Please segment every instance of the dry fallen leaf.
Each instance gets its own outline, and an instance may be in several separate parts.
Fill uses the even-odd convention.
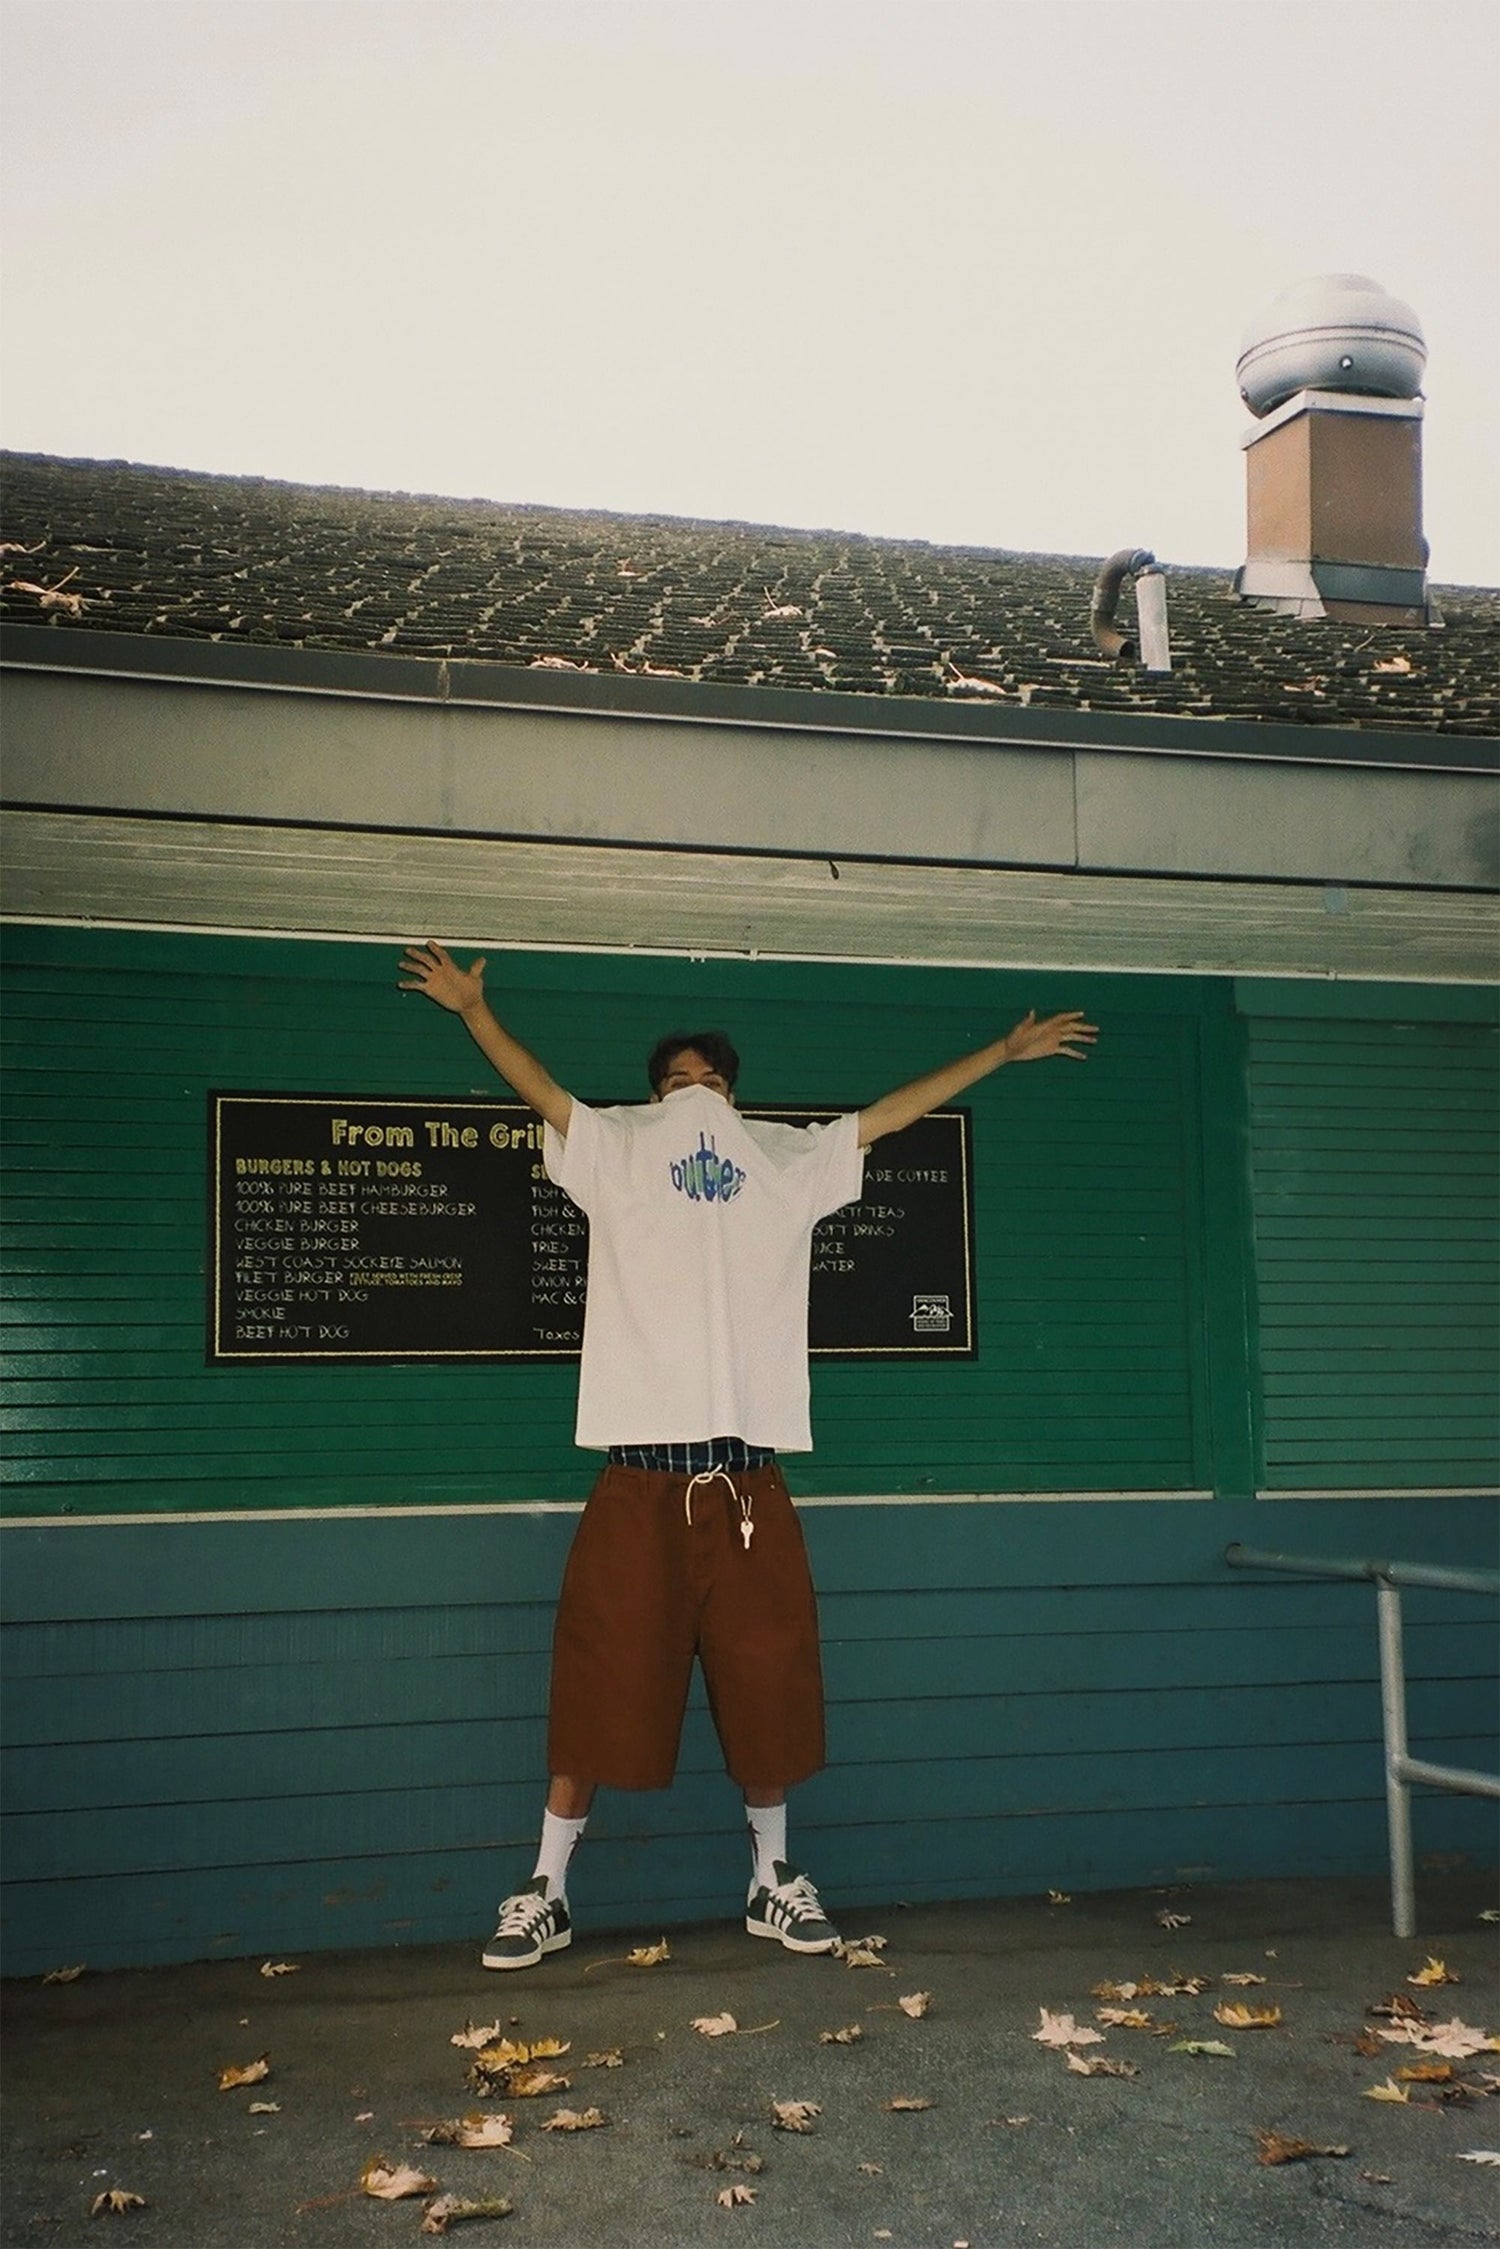
[[[1410,674],[1414,668],[1411,658],[1399,653],[1389,658],[1375,659],[1372,665],[1373,672],[1381,674]]]
[[[1095,2010],[1098,2020],[1107,2026],[1156,2031],[1160,2028],[1146,2010],[1115,2007],[1101,2007]]]
[[[267,1960],[260,1966],[259,1973],[264,1978],[274,1978],[300,1972],[300,1964]]]
[[[1243,2003],[1220,2003],[1213,2010],[1214,2019],[1226,2026],[1240,2028],[1273,2028],[1282,2022],[1282,2011],[1279,2006],[1255,2008]]]
[[[239,2066],[231,2065],[224,2068],[219,2074],[218,2087],[219,2091],[230,2090],[262,2081],[270,2075],[270,2058],[268,2052],[251,2063]]]
[[[883,2176],[883,2166],[878,2163],[865,2161],[860,2163],[857,2167],[862,2174],[870,2176]]]
[[[834,1953],[850,1968],[884,1966],[879,1956],[887,1946],[887,1939],[881,1935],[870,1935],[859,1939],[841,1940],[834,1946]]]
[[[772,2100],[771,2107],[773,2123],[777,2129],[795,2133],[811,2133],[814,2129],[814,2119],[821,2114],[821,2105],[812,2102],[795,2100],[781,2101]]]
[[[59,1967],[44,1974],[41,1979],[42,1984],[67,1984],[79,1979],[86,1971],[86,1964],[81,1963]]]
[[[281,2103],[266,2101],[255,2101],[248,2104],[246,2114],[251,2115],[277,2114],[281,2113]]]
[[[531,2098],[558,2091],[569,2090],[572,2082],[567,2075],[552,2071],[541,2065],[526,2065],[506,2073],[506,2092],[518,2098]]]
[[[436,2145],[454,2145],[472,2149],[510,2145],[513,2137],[513,2120],[500,2112],[471,2112],[460,2118],[443,2121],[429,2128],[424,2135],[426,2143]]]
[[[1431,1987],[1448,1984],[1458,1984],[1462,1979],[1450,1971],[1442,1960],[1429,1955],[1424,1967],[1406,1978],[1407,1983],[1415,1987]]]
[[[897,2005],[903,2013],[912,2019],[920,2019],[928,2013],[932,1996],[930,1992],[918,1992],[897,1998]]]
[[[726,2209],[754,2205],[757,2190],[740,2182],[735,2182],[718,2191],[715,2197],[717,2205]]]
[[[479,2050],[499,2040],[501,2026],[498,2018],[490,2025],[478,2026],[467,2020],[462,2030],[452,2034],[449,2041],[453,2046],[463,2049]]]
[[[1426,2052],[1461,2060],[1482,2051],[1500,2051],[1500,2039],[1454,2018],[1450,2022],[1415,2025],[1404,2023],[1378,2030],[1378,2037],[1389,2042],[1406,2042]]]
[[[663,1939],[653,1946],[643,1946],[635,1948],[623,1956],[610,1956],[589,1962],[584,1971],[585,1975],[602,1966],[622,1964],[644,1967],[652,1967],[670,1959],[671,1955],[667,1940]]]
[[[91,2218],[106,2214],[120,2214],[136,2208],[144,2208],[148,2206],[146,2199],[130,2190],[112,2187],[98,2194],[91,2204],[89,2214]]]
[[[690,2026],[706,2037],[715,2038],[735,2032],[738,2028],[736,2018],[727,2011],[717,2016],[707,2016],[693,2019]]]
[[[1041,2027],[1032,2035],[1033,2041],[1054,2047],[1064,2047],[1097,2043],[1104,2043],[1102,2033],[1089,2026],[1077,2026],[1072,2013],[1056,2014],[1040,2007]]]
[[[576,2132],[600,2128],[608,2125],[609,2119],[598,2107],[591,2107],[581,2112],[564,2108],[556,2111],[540,2128],[544,2131]]]
[[[1190,1925],[1192,1917],[1176,1913],[1170,1910],[1162,1910],[1153,1917],[1162,1928],[1170,1931]]]
[[[1347,2145],[1318,2145],[1259,2128],[1255,2134],[1258,2147],[1258,2162],[1267,2165],[1276,2165],[1312,2158],[1346,2158],[1352,2151]]]
[[[1404,2103],[1409,2103],[1409,2094],[1406,2088],[1396,2083],[1395,2078],[1388,2077],[1385,2083],[1363,2089],[1362,2096],[1377,2101]]]
[[[858,2022],[835,2030],[824,2030],[819,2033],[819,2042],[823,2044],[850,2045],[861,2040],[865,2034],[863,2028]]]
[[[1071,1895],[1051,1888],[1048,1892],[1049,1903],[1055,1906],[1067,1905],[1073,1901]]]
[[[1134,1981],[1106,1981],[1092,1987],[1092,1996],[1103,2000],[1128,2002],[1138,1997],[1200,1995],[1208,1989],[1211,1979],[1203,1976],[1185,1976],[1176,1973],[1169,1981],[1148,1976]]]
[[[589,2052],[584,2063],[584,2067],[613,2069],[623,2067],[625,2058],[622,2050],[618,2048]]]
[[[1121,2078],[1134,2078],[1140,2075],[1139,2067],[1132,2063],[1115,2060],[1107,2056],[1081,2056],[1069,2050],[1065,2057],[1069,2070],[1077,2074],[1093,2076],[1097,2075]]]
[[[707,2168],[721,2170],[741,2170],[755,2174],[765,2169],[765,2159],[746,2145],[743,2129],[737,2133],[727,2147],[717,2151],[702,2160]]]
[[[570,2051],[571,2042],[551,2037],[543,2037],[527,2044],[505,2040],[499,2041],[499,2048],[483,2048],[478,2058],[483,2061],[488,2061],[496,2053],[507,2063],[533,2061],[556,2058]]]
[[[467,2220],[497,2218],[512,2214],[513,2204],[505,2196],[469,2200],[448,2192],[437,2197],[427,2205],[420,2231],[425,2236],[440,2236],[446,2234],[451,2225]]]
[[[1250,1972],[1230,1972],[1222,1975],[1220,1981],[1228,1986],[1241,1987],[1263,1986],[1267,1981],[1266,1977]]]
[[[1432,2083],[1449,2083],[1455,2079],[1452,2062],[1433,2062],[1403,2067],[1395,2072],[1396,2079],[1401,2082]]]
[[[904,2096],[895,2096],[881,2105],[887,2112],[915,2112],[929,2109],[934,2105],[930,2097]]]
[[[437,2190],[438,2181],[406,2163],[393,2164],[381,2154],[370,2159],[360,2174],[360,2189],[373,2198],[393,2200],[421,2194],[431,2194]]]
[[[1428,2019],[1426,2012],[1418,2003],[1401,1993],[1392,1993],[1385,1999],[1368,2007],[1365,2013],[1372,2017],[1403,2021],[1422,2022]]]
[[[1236,2058],[1235,2050],[1220,2041],[1184,2039],[1173,2042],[1164,2049],[1168,2052],[1179,2052],[1197,2056],[1207,2056],[1221,2058]]]
[[[1457,2154],[1455,2159],[1487,2166],[1500,2166],[1500,2151],[1483,2149],[1477,2149]]]

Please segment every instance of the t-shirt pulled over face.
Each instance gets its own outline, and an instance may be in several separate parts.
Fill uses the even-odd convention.
[[[779,1450],[810,1450],[807,1301],[812,1230],[821,1217],[861,1195],[863,1171],[856,1113],[804,1127],[747,1119],[706,1086],[674,1090],[660,1103],[595,1110],[574,1099],[566,1139],[548,1125],[543,1148],[549,1175],[591,1219],[588,1280],[576,1437],[581,1446],[702,1440],[726,1434]]]

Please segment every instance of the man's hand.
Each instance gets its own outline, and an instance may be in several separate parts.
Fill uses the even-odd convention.
[[[400,989],[421,992],[447,1010],[461,1015],[484,1003],[483,978],[486,962],[483,956],[474,960],[466,970],[459,967],[441,944],[429,939],[424,946],[411,945],[403,955],[400,966],[409,973],[409,979],[401,982]]]
[[[1031,1061],[1061,1054],[1074,1059],[1086,1059],[1088,1048],[1098,1036],[1097,1027],[1085,1021],[1081,1011],[1068,1011],[1038,1022],[1033,1009],[1004,1038],[1005,1059],[1012,1062]]]
[[[430,939],[423,945],[409,945],[399,965],[411,974],[399,984],[401,990],[422,992],[446,1010],[458,1014],[482,1053],[522,1099],[565,1137],[573,1109],[571,1098],[530,1051],[497,1021],[485,998],[483,987],[484,957],[478,958],[462,970],[439,942]]]
[[[940,1107],[1008,1062],[1032,1061],[1060,1054],[1083,1060],[1097,1035],[1097,1027],[1085,1021],[1081,1011],[1066,1011],[1039,1023],[1033,1009],[1003,1038],[888,1094],[859,1114],[858,1143],[864,1148],[880,1138],[903,1129],[934,1108]]]

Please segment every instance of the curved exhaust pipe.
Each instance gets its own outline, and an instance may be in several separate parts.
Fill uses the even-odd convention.
[[[1091,600],[1090,627],[1094,641],[1104,655],[1114,661],[1132,660],[1137,656],[1137,643],[1113,623],[1125,578],[1134,578],[1142,657],[1145,669],[1165,671],[1172,668],[1166,621],[1165,581],[1153,553],[1143,549],[1122,549],[1103,563],[1096,577]]]

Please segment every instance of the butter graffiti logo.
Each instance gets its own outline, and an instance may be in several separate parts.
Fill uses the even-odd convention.
[[[670,1174],[674,1188],[694,1201],[727,1202],[739,1193],[745,1181],[746,1173],[729,1158],[720,1156],[712,1138],[701,1132],[698,1148],[685,1158],[671,1161]]]

